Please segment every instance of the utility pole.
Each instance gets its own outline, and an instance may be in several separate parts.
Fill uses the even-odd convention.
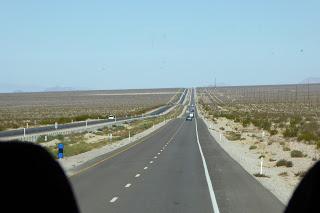
[[[296,85],[295,97],[295,101],[297,104],[298,92],[298,85]]]
[[[308,91],[308,103],[310,107],[310,90],[309,79],[308,81],[307,87]]]

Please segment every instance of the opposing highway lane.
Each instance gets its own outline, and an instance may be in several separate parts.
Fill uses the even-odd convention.
[[[171,121],[166,125],[145,138],[127,147],[101,157],[94,161],[86,164],[79,169],[78,173],[70,178],[82,212],[98,213],[103,212],[215,212],[243,212],[271,212],[275,213],[282,212],[284,205],[259,183],[236,162],[214,141],[203,122],[199,118],[192,121],[186,121],[182,118]],[[198,147],[202,147],[202,155]],[[196,121],[198,130],[196,132]]]
[[[74,129],[75,128],[84,128],[100,124],[110,124],[114,123],[114,120],[102,119],[98,119],[100,120],[90,120],[71,123],[61,124],[57,125],[52,125],[22,129],[16,129],[12,130],[0,131],[0,140],[7,140],[18,139],[19,137],[23,137],[24,135],[41,134],[47,134],[51,132]],[[188,91],[186,88],[182,93],[179,100],[175,103],[173,103],[167,104],[151,112],[147,113],[143,115],[126,117],[117,118],[117,122],[124,121],[128,121],[134,119],[141,119],[147,116],[159,116],[163,113],[167,112],[171,109],[172,109],[174,105],[179,105],[183,104],[184,101]]]

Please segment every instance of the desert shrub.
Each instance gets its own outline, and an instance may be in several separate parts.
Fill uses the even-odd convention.
[[[296,127],[289,126],[291,127],[287,127],[283,133],[283,136],[287,138],[292,137],[296,137],[298,133],[298,128]]]
[[[249,150],[256,149],[258,147],[255,145],[251,145],[249,148]]]
[[[246,118],[242,120],[241,123],[243,127],[248,127],[246,126],[250,125],[251,122],[249,118]]]
[[[288,176],[288,173],[286,172],[282,172],[277,175],[281,176]]]
[[[241,139],[241,135],[242,134],[238,133],[232,131],[228,131],[226,135],[226,138],[231,141],[240,140]]]
[[[292,150],[291,153],[291,157],[296,158],[300,158],[304,156],[302,152],[298,150]]]
[[[301,177],[301,178],[305,176],[306,172],[307,171],[300,171],[296,173],[295,174],[296,177]]]
[[[288,147],[283,147],[283,151],[289,151],[292,150]]]
[[[309,131],[302,131],[299,135],[297,139],[299,140],[297,141],[306,141],[310,142],[311,141],[315,141],[319,139],[319,137],[320,136],[316,135],[316,133]]]
[[[269,131],[271,127],[271,122],[267,120],[263,120],[261,126],[262,129]]]
[[[264,174],[256,173],[252,175],[256,176],[254,177],[263,177],[270,178],[270,176]]]
[[[298,137],[298,140],[301,141],[301,140],[308,141],[316,141],[320,139],[320,125],[316,122],[313,121],[313,122],[303,124],[301,128],[302,129]]]
[[[282,160],[278,160],[276,163],[276,166],[279,167],[283,166],[288,167],[292,167],[293,165],[292,161],[288,161],[284,159],[280,159]]]
[[[297,115],[290,118],[290,126],[295,126],[300,123],[301,123],[303,119],[302,118],[301,116]]]
[[[234,118],[234,122],[239,123],[241,121],[240,118],[236,117]]]
[[[223,131],[224,130],[226,129],[223,127],[218,128]]]
[[[278,130],[274,129],[273,129],[269,131],[270,135],[276,135],[278,132]]]

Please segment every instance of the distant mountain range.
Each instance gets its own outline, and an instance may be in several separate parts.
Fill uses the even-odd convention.
[[[320,83],[320,78],[318,77],[310,77],[308,78],[307,78],[300,82],[300,83],[304,84],[311,83],[309,84],[316,83]]]
[[[54,87],[47,88],[43,91],[46,92],[53,92],[68,91],[73,91],[77,89],[70,87],[66,87],[56,86]]]

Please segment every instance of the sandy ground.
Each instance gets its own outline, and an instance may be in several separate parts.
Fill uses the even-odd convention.
[[[253,175],[260,172],[260,165],[261,161],[259,157],[264,154],[263,165],[263,174],[264,174],[270,177],[254,177],[259,181],[276,196],[279,200],[285,204],[288,202],[295,188],[302,178],[295,175],[299,172],[305,172],[315,163],[319,156],[319,152],[316,150],[314,145],[309,145],[293,140],[284,139],[281,135],[277,135],[271,136],[267,133],[251,125],[251,126],[245,128],[241,125],[225,118],[218,118],[215,122],[205,119],[204,120],[208,127],[210,132],[223,149],[249,173]],[[280,158],[294,162],[292,167],[276,167],[275,164]],[[225,136],[227,135],[227,131],[233,131],[241,134],[241,140],[230,141]],[[307,156],[300,158],[291,158],[290,153],[291,150],[300,150]],[[253,145],[257,146],[256,150],[248,148]],[[290,151],[285,151],[282,149],[287,146],[290,150]],[[203,118],[204,113],[199,110],[201,118]]]

